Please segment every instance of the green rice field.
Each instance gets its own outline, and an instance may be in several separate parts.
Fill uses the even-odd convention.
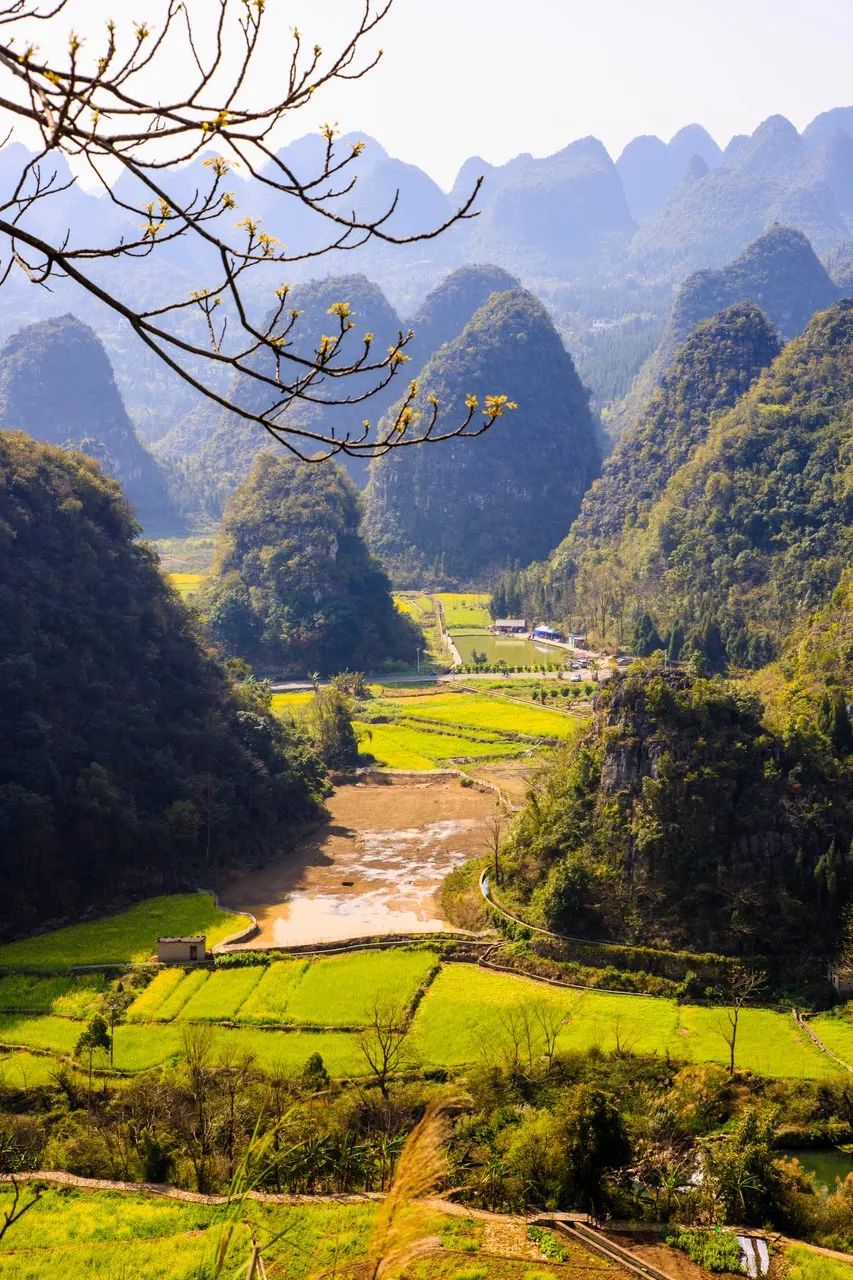
[[[446,629],[451,632],[462,630],[479,630],[490,626],[492,620],[488,609],[489,595],[485,593],[446,593],[437,593],[436,597],[442,604]]]
[[[166,970],[160,973],[128,1009],[128,1021],[243,1021],[244,1006],[252,1023],[285,1023],[306,1026],[363,1026],[373,1004],[395,998],[407,1003],[437,963],[435,951],[386,951],[353,953],[310,960],[287,959],[268,965],[205,971]]]
[[[209,947],[246,926],[248,918],[218,909],[210,893],[172,895],[154,898],[108,918],[71,926],[38,936],[0,946],[0,969],[67,969],[74,966],[146,962],[155,950],[158,936],[201,933],[206,935]]]
[[[461,965],[444,966],[418,1010],[411,1030],[417,1053],[442,1066],[459,1066],[483,1056],[484,1048],[499,1043],[502,1017],[533,1002],[543,1002],[570,1017],[559,1038],[559,1049],[615,1051],[618,1042],[624,1050],[670,1055],[691,1062],[727,1062],[728,1048],[719,1030],[725,1012],[712,1007],[684,1006],[666,999],[588,991],[564,991],[524,978]],[[837,1076],[841,1070],[801,1035],[790,1016],[769,1010],[747,1009],[742,1012],[737,1051],[737,1066],[769,1077],[828,1078]]]
[[[522,704],[498,696],[461,693],[408,696],[399,711],[407,718],[438,722],[470,729],[499,731],[536,737],[569,738],[576,736],[586,724],[585,718],[529,704]]]
[[[506,741],[494,735],[486,740],[445,732],[431,731],[425,724],[423,727],[406,723],[369,723],[354,722],[362,753],[371,755],[379,764],[396,769],[429,770],[455,761],[512,757],[521,754],[527,749],[523,743]]]
[[[160,970],[145,983],[150,970],[137,970],[134,976],[8,973],[0,978],[0,1079],[46,1083],[58,1058],[70,1059],[83,1029],[113,983],[131,981],[139,989],[115,1031],[114,1068],[132,1073],[178,1059],[192,1026],[211,1026],[216,1050],[251,1055],[261,1066],[288,1075],[299,1074],[311,1052],[320,1052],[330,1072],[338,1077],[365,1074],[356,1030],[368,1024],[373,1006],[391,1001],[413,1012],[406,1059],[409,1065],[454,1068],[500,1054],[508,1018],[539,1004],[569,1018],[558,1039],[560,1050],[633,1051],[667,1055],[688,1062],[726,1062],[725,1015],[721,1009],[678,1004],[668,999],[559,988],[468,964],[442,963],[439,950],[428,945],[413,950],[371,950],[320,957],[286,957],[250,966]],[[830,1079],[844,1075],[844,1069],[820,1052],[786,1013],[750,1008],[742,1012],[737,1047],[737,1066],[767,1077]],[[73,937],[81,954],[93,954],[88,930],[101,931],[106,939],[124,938],[124,958],[148,954],[164,919],[199,922],[198,911],[216,911],[209,896],[197,894],[155,899],[103,921],[16,944],[25,956],[24,967],[57,955],[61,938]],[[815,1018],[815,1030],[841,1056],[853,1060],[853,1024],[844,1015]],[[104,950],[111,959],[120,949],[113,941]]]

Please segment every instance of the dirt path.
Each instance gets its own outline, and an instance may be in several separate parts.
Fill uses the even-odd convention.
[[[449,871],[483,850],[485,818],[495,811],[495,793],[445,778],[390,783],[369,778],[339,787],[327,803],[331,818],[306,838],[300,848],[256,870],[217,885],[222,900],[230,909],[247,911],[257,918],[260,931],[248,944],[253,948],[346,939],[387,933],[430,932],[448,927],[441,917],[437,891]]]

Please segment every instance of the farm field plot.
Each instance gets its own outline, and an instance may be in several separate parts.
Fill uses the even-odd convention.
[[[222,1021],[237,1018],[242,1005],[261,978],[263,971],[260,967],[250,967],[243,969],[222,970],[206,975],[206,979],[184,1004],[177,1016],[180,1021]]]
[[[473,729],[483,729],[557,738],[570,738],[578,735],[586,725],[585,718],[514,702],[499,697],[474,694],[441,694],[406,698],[405,713],[406,718],[431,720]]]
[[[46,1050],[65,1055],[72,1053],[83,1028],[80,1022],[51,1015],[37,1016],[21,1015],[0,1015],[0,1044]]]
[[[240,1021],[265,1024],[285,1021],[290,998],[309,965],[309,960],[284,959],[274,962],[268,967],[260,969],[261,978],[241,1008]]]
[[[312,960],[282,960],[270,965],[185,973],[172,970],[159,973],[128,1011],[128,1019],[136,1025],[145,1020],[186,1022],[231,1021],[268,1025],[282,1022],[303,1027],[360,1026],[367,1022],[373,1005],[393,999],[407,1006],[438,960],[435,950],[407,952],[369,951]]]
[[[434,615],[435,607],[432,600],[429,596],[415,592],[394,592],[393,597],[396,608],[402,613],[420,623],[431,620]]]
[[[167,970],[157,974],[151,985],[158,988],[152,993],[149,1016],[156,1021],[169,1022],[178,1016],[187,1002],[205,983],[208,977],[207,971],[201,969],[186,973],[182,970]],[[128,1012],[129,1021],[139,1021],[136,1001]],[[179,975],[179,982],[173,982],[173,975]]]
[[[15,1051],[0,1054],[0,1085],[15,1089],[29,1089],[52,1084],[57,1066],[56,1060],[52,1056],[21,1051]]]
[[[485,741],[445,732],[431,732],[428,727],[403,723],[383,724],[371,724],[357,721],[356,728],[361,733],[360,746],[363,753],[368,753],[381,763],[393,768],[432,768],[449,761],[482,758],[501,758],[520,754],[526,749],[524,744],[503,740],[495,736]]]
[[[179,968],[164,969],[155,975],[153,979],[135,999],[126,1012],[126,1021],[133,1022],[158,1020],[160,1008],[173,997],[186,978],[185,972]]]
[[[198,594],[205,580],[206,575],[202,573],[184,572],[169,572],[168,577],[169,581],[172,586],[184,600],[190,601]]]
[[[273,714],[280,715],[285,714],[298,716],[310,703],[314,696],[313,690],[298,690],[296,691],[277,692],[272,694],[271,707]]]
[[[747,1009],[742,1013],[737,1037],[737,1064],[759,1074],[771,1077],[810,1078],[836,1077],[841,1070],[827,1056],[818,1052],[805,1034],[798,1029],[791,1016],[764,1009]],[[716,1061],[722,1064],[728,1064],[728,1048],[720,1031],[721,1022],[725,1021],[724,1011],[715,1008],[682,1006],[679,1035],[682,1040],[681,1051],[695,1061]]]
[[[144,1276],[146,1280],[182,1280],[210,1269],[221,1234],[224,1212],[220,1205],[195,1204],[138,1193],[51,1188],[0,1243],[0,1279],[5,1280],[50,1280],[60,1273],[64,1280],[113,1280],[117,1276]],[[523,1224],[504,1218],[486,1221],[436,1212],[423,1223],[430,1247],[405,1268],[408,1280],[581,1280],[601,1276],[603,1280],[627,1280],[623,1271],[574,1244],[567,1244],[565,1262],[547,1261],[529,1241]],[[378,1206],[371,1203],[334,1203],[319,1201],[294,1205],[252,1203],[251,1219],[269,1275],[281,1280],[306,1280],[310,1277],[355,1274],[353,1267],[366,1258]],[[228,1246],[223,1275],[243,1274],[251,1242],[251,1227],[239,1222]],[[0,1209],[6,1205],[11,1192],[0,1187]]]
[[[811,1020],[810,1025],[826,1046],[844,1060],[853,1065],[853,1021],[844,1013],[839,1012],[832,1014],[822,1014]]]
[[[417,989],[437,963],[436,953],[430,950],[407,952],[382,951],[357,953],[318,960],[311,964],[295,988],[288,1005],[288,1018],[296,1024],[326,1026],[361,1026],[368,1022],[374,1005],[382,1005],[392,1000],[402,1006],[409,1006]]]
[[[420,1004],[412,1028],[417,1050],[439,1065],[454,1066],[483,1057],[485,1047],[498,1044],[505,1011],[538,1002],[570,1016],[557,1042],[560,1050],[597,1048],[606,1052],[620,1047],[634,1051],[664,1054],[692,1061],[726,1061],[727,1047],[719,1029],[722,1010],[677,1005],[671,1000],[596,992],[561,991],[526,979],[461,965],[444,967]],[[817,1078],[836,1077],[841,1070],[796,1035],[789,1016],[771,1011],[749,1009],[742,1011],[737,1053],[737,1066],[772,1077]]]
[[[407,732],[402,726],[386,724],[369,724],[365,722],[353,721],[354,728],[358,737],[361,752],[372,755],[379,764],[393,769],[425,771],[437,768],[434,759],[426,754],[435,736],[427,733]]]
[[[0,976],[0,1012],[17,1011],[46,1013],[50,1012],[69,1017],[83,1017],[93,1009],[107,985],[104,975],[95,974],[80,978],[60,977],[41,978],[30,974]]]
[[[481,630],[490,626],[492,620],[488,609],[489,595],[485,593],[437,593],[436,598],[442,603],[446,629],[451,632],[459,630]]]
[[[0,1277],[6,1280],[47,1280],[61,1273],[63,1280],[113,1280],[117,1276],[144,1276],[146,1280],[180,1280],[212,1265],[223,1219],[222,1208],[125,1193],[62,1190],[49,1190],[16,1230],[10,1231],[0,1244]],[[252,1205],[252,1219],[256,1222],[267,1266],[282,1280],[299,1280],[364,1256],[376,1208],[372,1205],[318,1204],[294,1206]],[[229,1250],[225,1272],[231,1276],[250,1254],[250,1227],[239,1225]],[[0,1188],[0,1206],[10,1193]]]
[[[246,925],[248,918],[219,909],[209,893],[190,893],[151,898],[121,913],[90,922],[71,926],[38,936],[0,946],[0,970],[12,968],[54,969],[60,970],[79,965],[115,964],[146,961],[155,950],[157,936],[202,933],[207,935],[208,948]]]

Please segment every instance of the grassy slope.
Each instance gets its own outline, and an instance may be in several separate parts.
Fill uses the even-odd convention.
[[[114,916],[69,927],[0,947],[0,968],[64,969],[77,965],[143,962],[155,952],[158,935],[206,934],[208,947],[247,925],[247,917],[219,910],[210,894],[198,893],[165,896],[150,899]]]

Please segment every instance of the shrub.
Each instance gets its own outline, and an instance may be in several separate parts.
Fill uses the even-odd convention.
[[[678,1228],[666,1235],[667,1243],[676,1248],[683,1250],[692,1261],[712,1272],[732,1272],[742,1275],[741,1250],[737,1237],[731,1232],[718,1230],[712,1231],[701,1231]]]

